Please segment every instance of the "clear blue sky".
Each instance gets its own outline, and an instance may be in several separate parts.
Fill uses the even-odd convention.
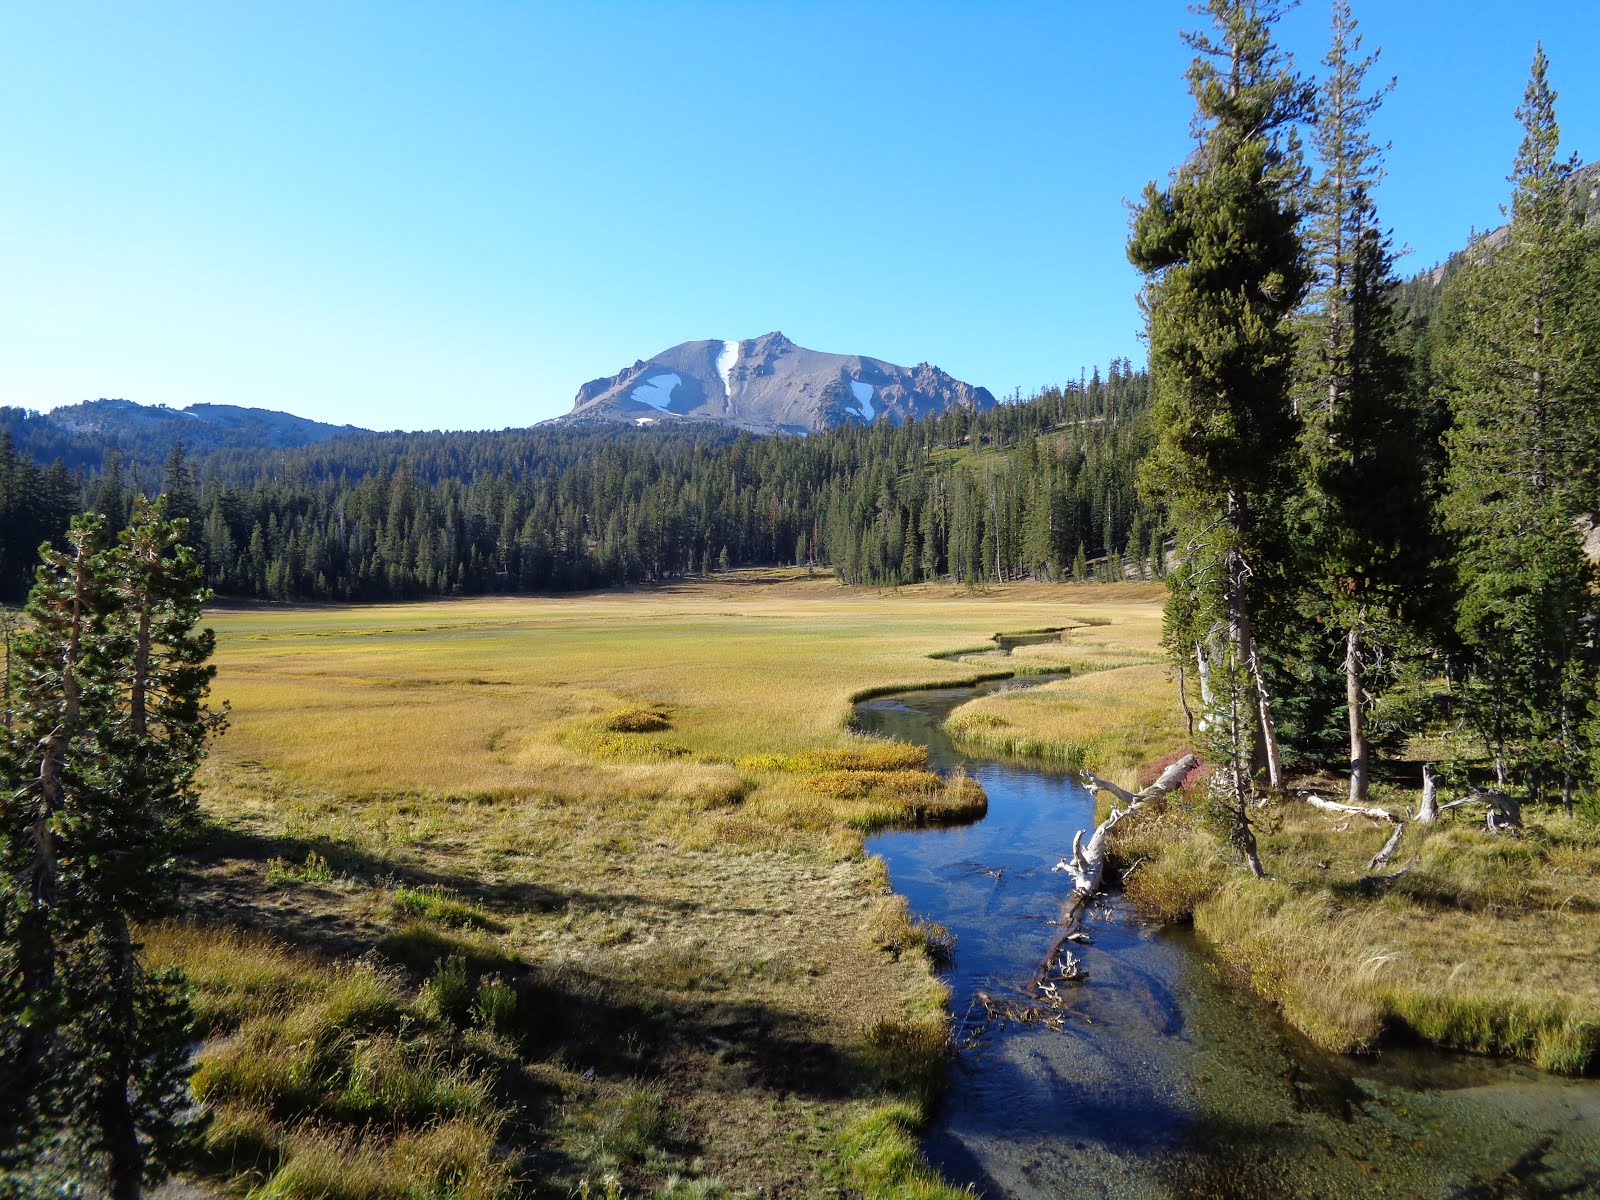
[[[427,3],[3,0],[0,12],[0,403],[40,408],[106,395],[172,405],[234,402],[378,428],[484,428],[527,424],[566,411],[579,384],[687,339],[751,337],[776,328],[811,348],[935,364],[999,394],[1062,380],[1116,355],[1142,361],[1135,275],[1123,257],[1128,199],[1178,161],[1189,144],[1182,3],[1165,0],[950,3]],[[1378,120],[1393,148],[1380,206],[1419,270],[1497,220],[1519,131],[1513,119],[1537,38],[1550,53],[1566,150],[1600,158],[1600,7],[1591,0],[1357,0],[1357,17],[1399,85]],[[1309,69],[1325,49],[1326,6],[1313,0],[1284,23],[1281,39]]]

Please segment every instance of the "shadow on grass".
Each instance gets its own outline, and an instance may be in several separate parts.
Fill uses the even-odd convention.
[[[321,855],[335,876],[364,887],[439,889],[499,916],[578,909],[609,913],[620,907],[671,913],[703,910],[769,917],[760,909],[615,892],[561,890],[530,882],[502,883],[401,863],[331,840],[266,837],[213,825],[203,830],[183,862],[183,918],[200,925],[247,926],[332,960],[357,958],[375,950],[420,983],[450,956],[464,959],[475,974],[513,975],[520,999],[517,1038],[527,1053],[605,1078],[649,1078],[667,1058],[710,1057],[709,1047],[717,1047],[715,1075],[776,1093],[840,1099],[870,1091],[885,1074],[868,1046],[852,1052],[808,1035],[805,1016],[719,996],[732,982],[715,964],[685,962],[664,951],[657,964],[608,976],[567,964],[532,964],[509,952],[486,954],[472,948],[490,944],[480,931],[406,919],[387,906],[352,904],[350,890],[336,882],[301,882],[275,889],[264,884],[266,866],[274,857],[294,864]]]
[[[533,881],[495,882],[464,872],[453,872],[377,854],[331,839],[264,836],[224,825],[206,824],[196,832],[180,864],[187,913],[204,921],[212,910],[229,912],[232,920],[260,928],[334,956],[361,954],[388,924],[350,911],[350,888],[434,889],[484,909],[492,920],[484,927],[502,933],[501,918],[566,910],[608,912],[620,908],[667,915],[708,912],[756,917],[770,916],[764,909],[709,901],[646,896],[624,891],[602,892],[552,888]],[[270,863],[276,858],[293,867],[315,856],[325,861],[332,880],[304,880],[276,888],[264,882]]]

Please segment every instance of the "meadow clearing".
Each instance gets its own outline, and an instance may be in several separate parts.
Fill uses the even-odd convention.
[[[918,924],[861,847],[863,834],[893,821],[969,819],[985,804],[974,783],[931,775],[919,750],[850,733],[851,701],[882,690],[1069,668],[1071,675],[1027,691],[992,694],[955,710],[948,727],[971,750],[1083,764],[1128,786],[1188,736],[1159,647],[1162,587],[1150,584],[860,589],[776,570],[634,592],[376,606],[218,609],[217,698],[230,701],[233,721],[203,772],[208,827],[187,859],[186,919],[145,931],[154,956],[188,970],[209,1035],[194,1084],[214,1114],[203,1151],[215,1178],[257,1185],[263,1197],[626,1196],[956,1197],[921,1165],[913,1132],[942,1087],[947,997],[932,968],[943,931]],[[1446,1043],[1515,1053],[1563,1071],[1592,1067],[1600,1022],[1600,838],[1591,824],[1533,811],[1521,840],[1489,838],[1465,814],[1403,844],[1420,865],[1392,888],[1371,892],[1359,880],[1379,831],[1282,802],[1257,815],[1266,882],[1238,871],[1191,796],[1125,826],[1118,844],[1132,899],[1167,919],[1191,919],[1249,985],[1326,1047],[1363,1048],[1398,1026]],[[989,657],[993,633],[1063,628],[1064,639]],[[1412,800],[1403,767],[1377,796],[1397,810]]]
[[[215,1113],[203,1147],[211,1170],[276,1196],[498,1196],[517,1179],[535,1196],[955,1196],[921,1167],[911,1133],[943,1081],[945,996],[923,949],[930,936],[888,890],[881,864],[861,854],[861,835],[890,821],[970,817],[984,804],[976,785],[929,774],[920,751],[849,733],[850,702],[870,690],[973,679],[1012,667],[929,656],[986,645],[993,632],[1066,627],[1093,637],[1096,653],[1147,656],[1158,634],[1159,586],[850,589],[792,572],[746,572],[710,583],[559,598],[495,598],[388,606],[217,609],[207,620],[219,633],[215,698],[231,703],[232,723],[203,772],[208,827],[187,863],[187,918],[146,932],[153,955],[188,970],[211,1041],[202,1053],[195,1088]]]

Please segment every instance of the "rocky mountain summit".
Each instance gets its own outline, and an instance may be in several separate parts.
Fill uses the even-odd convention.
[[[682,343],[611,376],[590,381],[579,389],[572,412],[555,420],[563,422],[619,422],[644,427],[674,422],[717,422],[760,433],[806,434],[848,423],[870,423],[884,416],[897,424],[958,405],[984,411],[997,403],[989,390],[963,382],[927,362],[908,368],[865,356],[824,353],[799,346],[777,331],[742,341],[705,340]]]

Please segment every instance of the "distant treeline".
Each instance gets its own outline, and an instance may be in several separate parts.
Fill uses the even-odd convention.
[[[85,445],[27,445],[31,422],[8,421],[0,439],[0,583],[7,601],[23,595],[40,541],[60,536],[72,511],[95,508],[116,527],[126,521],[135,492],[166,491],[173,514],[188,517],[212,587],[221,594],[277,599],[380,600],[512,590],[565,590],[664,580],[749,564],[827,564],[849,582],[891,585],[946,577],[960,583],[1087,575],[1095,559],[1102,573],[1160,571],[1159,520],[1136,499],[1135,471],[1149,447],[1147,377],[1119,359],[1107,371],[980,414],[961,408],[916,423],[845,427],[808,438],[736,436],[712,427],[658,430],[561,427],[474,433],[348,435],[294,450],[221,450],[189,457],[179,445],[158,465],[145,447],[102,446],[99,470],[69,470],[64,460],[86,461]],[[52,466],[40,467],[38,450],[56,451]]]

